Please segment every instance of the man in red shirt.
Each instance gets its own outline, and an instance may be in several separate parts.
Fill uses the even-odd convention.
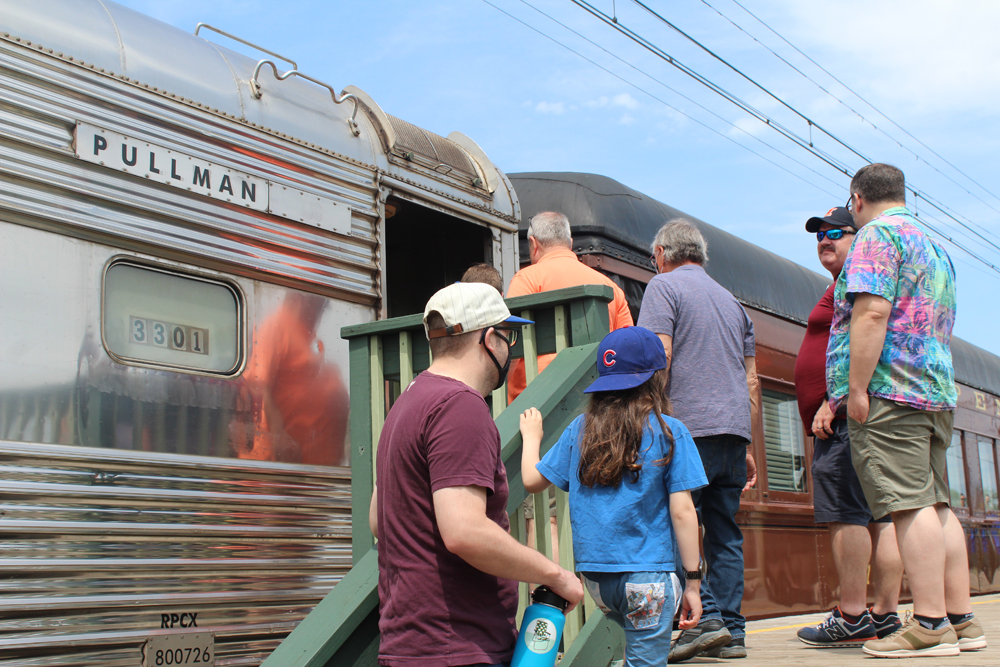
[[[484,397],[503,384],[510,362],[510,348],[524,319],[511,317],[498,290],[484,283],[455,283],[437,292],[425,306],[424,325],[434,359],[430,367],[411,382],[393,405],[382,429],[376,456],[377,485],[368,519],[378,542],[380,621],[379,665],[390,667],[451,667],[471,665],[496,665],[511,661],[516,637],[517,581],[545,584],[574,607],[584,596],[579,578],[511,537],[506,509],[509,493],[499,434]]]
[[[896,612],[902,575],[902,565],[890,516],[874,522],[852,462],[846,414],[832,414],[826,397],[826,353],[833,315],[834,287],[832,283],[809,316],[806,333],[796,360],[795,383],[799,411],[806,433],[815,435],[812,468],[815,521],[829,525],[835,564],[840,581],[840,603],[820,625],[799,629],[798,636],[804,643],[818,647],[859,646],[869,639],[886,637],[901,626]],[[856,232],[851,214],[845,206],[829,210],[824,217],[813,217],[806,222],[806,231],[817,234],[819,259],[835,281],[841,272]],[[875,603],[871,610],[867,610],[867,577],[869,562],[875,589]]]
[[[527,232],[531,265],[522,269],[515,274],[508,289],[507,298],[583,285],[607,285],[613,288],[614,298],[609,304],[609,322],[611,331],[634,324],[623,290],[608,277],[580,262],[573,250],[570,224],[566,216],[557,212],[541,212],[531,218]],[[508,384],[508,400],[513,401],[526,387],[524,360],[518,360],[511,372]],[[556,355],[548,354],[538,356],[538,372],[543,371]]]

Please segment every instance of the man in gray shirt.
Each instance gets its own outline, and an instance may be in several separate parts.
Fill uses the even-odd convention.
[[[685,424],[695,439],[710,484],[692,494],[705,534],[704,548],[709,574],[702,586],[703,615],[698,627],[682,632],[670,654],[671,663],[686,660],[701,654],[727,658],[745,657],[745,619],[740,612],[744,586],[743,535],[735,520],[742,492],[756,482],[756,467],[749,447],[759,419],[759,395],[755,361],[755,341],[752,321],[734,297],[705,273],[708,246],[696,226],[680,218],[669,222],[659,230],[652,246],[658,273],[646,287],[638,324],[655,332],[664,344],[670,375],[668,390],[673,416]]]

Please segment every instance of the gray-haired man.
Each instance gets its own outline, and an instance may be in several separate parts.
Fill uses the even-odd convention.
[[[755,363],[755,341],[752,321],[735,297],[706,274],[707,244],[698,229],[686,219],[671,220],[660,229],[652,245],[657,274],[646,287],[638,324],[655,332],[664,343],[670,375],[668,390],[674,416],[689,428],[701,455],[709,485],[692,493],[705,534],[704,548],[709,574],[702,586],[703,616],[697,628],[682,632],[670,654],[670,662],[684,661],[701,653],[726,658],[745,658],[745,618],[740,614],[744,585],[743,536],[735,519],[742,491],[756,483],[756,467],[749,447],[758,419],[758,382]]]

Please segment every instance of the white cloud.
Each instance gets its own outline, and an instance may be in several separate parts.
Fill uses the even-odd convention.
[[[603,95],[595,99],[589,100],[584,103],[587,107],[593,108],[622,107],[626,109],[633,110],[639,107],[640,103],[628,93],[620,93],[611,97]]]
[[[785,0],[785,11],[791,19],[786,29],[791,40],[834,72],[841,73],[853,88],[891,115],[895,112],[932,114],[977,109],[994,113],[1000,98],[1000,69],[994,65],[1000,60],[1000,40],[996,40],[996,28],[1000,23],[1000,3],[988,0],[970,0],[960,3],[949,3],[938,0],[912,0],[904,5],[897,3],[872,3],[865,0],[816,0],[806,3],[795,0]]]
[[[635,120],[629,113],[625,113],[619,118],[618,123],[624,125],[631,125]]]
[[[639,106],[639,102],[628,93],[622,93],[615,95],[612,99],[612,105],[623,107],[631,110],[635,109]]]
[[[745,116],[737,120],[733,123],[734,127],[731,127],[728,131],[729,135],[735,137],[745,137],[747,133],[752,136],[759,137],[767,133],[770,130],[766,124],[755,118]]]
[[[557,115],[562,115],[565,111],[565,106],[563,102],[552,102],[540,101],[535,107],[535,111],[539,113]]]

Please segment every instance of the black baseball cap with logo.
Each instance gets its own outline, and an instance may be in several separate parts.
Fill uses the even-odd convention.
[[[835,227],[849,227],[854,228],[854,222],[853,217],[847,208],[842,206],[830,209],[823,217],[813,217],[808,220],[805,225],[806,231],[812,233],[818,232],[820,227],[824,222]]]

